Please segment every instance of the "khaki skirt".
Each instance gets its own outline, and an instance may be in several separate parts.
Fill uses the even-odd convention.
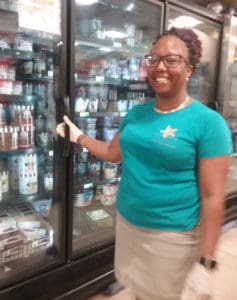
[[[199,250],[200,226],[196,225],[193,229],[180,232],[144,229],[132,225],[125,220],[117,213],[115,253],[115,275],[119,282],[132,290],[134,294],[138,299],[145,300],[179,300],[181,292],[184,286],[185,279],[190,268],[198,256]]]

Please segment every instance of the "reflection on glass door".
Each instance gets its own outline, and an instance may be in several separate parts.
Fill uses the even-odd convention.
[[[203,18],[198,15],[170,6],[168,12],[168,28],[172,27],[172,26],[181,28],[188,26],[192,28],[197,34],[202,42],[202,56],[198,67],[193,74],[190,79],[188,83],[188,90],[190,95],[195,98],[200,100],[202,102],[211,106],[217,106],[216,98],[214,100],[215,95],[216,77],[218,58],[220,46],[221,25],[219,23],[215,23],[209,20]]]
[[[162,6],[157,0],[156,4],[149,1],[136,0],[131,3],[127,0],[120,1],[116,0],[94,1],[94,5],[82,5],[87,3],[77,0],[77,18],[75,24],[75,68],[74,73],[75,77],[74,94],[74,119],[77,125],[88,135],[104,141],[110,141],[118,129],[121,119],[131,107],[145,101],[151,95],[146,80],[146,70],[144,62],[144,55],[148,52],[153,41],[162,30]],[[116,197],[121,171],[121,163],[116,164],[98,160],[84,149],[76,145],[74,153],[73,210],[73,249],[75,253],[113,240],[116,208]]]
[[[43,267],[53,261],[54,250],[59,243],[54,234],[59,231],[58,225],[52,222],[51,218],[59,219],[58,211],[53,211],[54,167],[53,133],[55,126],[55,110],[54,87],[56,83],[54,76],[56,54],[55,46],[61,38],[60,29],[60,1],[55,0],[46,3],[37,1],[22,1],[0,1],[0,8],[0,285],[8,283],[17,276],[19,281],[19,274],[24,277],[36,268]],[[49,18],[50,14],[55,16]]]
[[[237,83],[237,43],[236,39],[237,33],[237,16],[230,16],[226,18],[226,26],[224,32],[224,41],[223,54],[222,63],[223,65],[220,79],[224,86],[220,89],[220,93],[224,100],[223,107],[223,113],[226,118],[232,133],[233,143],[233,156],[237,158],[237,91],[236,87]],[[235,180],[237,176],[235,174]]]

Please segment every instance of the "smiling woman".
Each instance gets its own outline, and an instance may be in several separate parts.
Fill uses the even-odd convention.
[[[227,125],[221,115],[202,104],[198,99],[192,99],[187,93],[187,83],[201,56],[201,44],[198,37],[192,30],[173,28],[157,38],[148,54],[145,58],[149,82],[155,94],[155,98],[133,107],[124,117],[117,132],[111,141],[100,141],[85,134],[66,117],[62,123],[57,126],[57,132],[61,137],[65,137],[65,123],[70,127],[70,142],[79,143],[99,159],[114,162],[122,161],[122,173],[117,196],[117,208],[115,254],[115,275],[121,284],[131,289],[139,300],[173,300],[208,299],[212,292],[211,271],[216,267],[215,250],[223,218],[226,180],[231,150],[231,135]]]

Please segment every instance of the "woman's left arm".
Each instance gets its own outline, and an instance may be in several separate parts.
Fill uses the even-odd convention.
[[[201,203],[201,231],[200,252],[200,256],[208,257],[209,256],[213,257],[215,253],[216,246],[220,232],[220,228],[223,223],[224,217],[226,194],[226,185],[228,170],[230,162],[230,155],[223,155],[225,156],[220,156],[208,158],[201,158],[199,161],[198,173],[199,183],[199,188]]]

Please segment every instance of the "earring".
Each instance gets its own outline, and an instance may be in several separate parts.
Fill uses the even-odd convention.
[[[188,75],[186,78],[186,81],[190,80],[189,79]]]

